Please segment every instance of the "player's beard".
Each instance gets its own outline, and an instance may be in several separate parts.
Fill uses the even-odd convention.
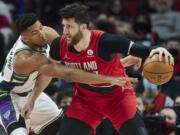
[[[82,38],[83,36],[82,32],[78,31],[78,33],[73,36],[71,40],[68,44],[69,46],[73,46],[77,44]]]

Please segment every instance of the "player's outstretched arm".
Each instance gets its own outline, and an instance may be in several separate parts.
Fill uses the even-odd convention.
[[[21,110],[21,116],[25,118],[25,119],[29,119],[30,117],[30,115],[34,107],[34,105],[36,100],[44,89],[48,86],[52,78],[44,75],[40,74],[37,79],[35,86],[30,96],[29,95],[26,101],[26,102]]]
[[[83,83],[88,84],[108,83],[111,83],[123,86],[126,81],[137,82],[137,79],[133,78],[122,78],[118,77],[114,78],[115,77],[110,77],[106,76],[98,75],[91,73],[83,71],[84,70],[70,68],[61,64],[52,62],[52,61],[49,60],[42,65],[37,68],[38,71],[45,75],[54,77],[58,78],[62,78],[68,81],[75,82]]]
[[[46,34],[48,38],[47,41],[48,39],[48,44],[51,45],[52,41],[56,38],[60,36],[54,29],[50,27],[44,26],[44,28],[46,32]]]
[[[19,53],[19,58],[21,58],[21,61],[15,63],[18,64],[14,67],[16,67],[20,66],[22,68],[16,72],[23,74],[27,74],[27,72],[29,73],[35,70],[39,71],[40,73],[44,75],[49,76],[56,78],[61,78],[67,80],[67,81],[76,82],[88,84],[108,83],[110,83],[122,86],[126,86],[126,81],[135,82],[137,82],[137,79],[133,78],[113,77],[104,76],[86,72],[82,70],[70,68],[58,63],[53,62],[46,58],[44,55],[37,52],[26,52],[24,51],[21,57]],[[17,61],[19,60],[17,56]]]

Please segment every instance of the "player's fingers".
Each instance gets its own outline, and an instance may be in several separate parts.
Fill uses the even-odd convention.
[[[169,52],[165,50],[164,53],[165,58],[165,62],[169,63],[170,65],[174,65],[174,58],[173,57]]]
[[[121,86],[125,86],[127,82],[128,81],[134,83],[138,82],[138,79],[137,78],[125,77],[121,77],[117,78],[117,79],[112,81],[111,83],[115,85]]]
[[[113,80],[112,84],[120,86],[124,86],[126,82],[127,81],[123,81],[118,79],[114,81]]]
[[[130,85],[128,85],[127,81],[122,81],[121,84],[121,86],[125,88],[126,89],[130,89],[131,88]]]
[[[124,88],[127,89],[132,89],[132,85],[131,85],[126,81],[123,85]]]
[[[150,59],[151,58],[154,52],[154,50],[151,50],[150,54],[149,55]]]
[[[162,60],[163,56],[163,52],[160,50],[159,49],[159,53],[158,57],[160,58],[158,58],[160,62],[164,60]]]
[[[170,65],[174,65],[174,59],[172,55],[169,55],[168,57],[169,63]]]
[[[125,80],[123,81],[129,81],[134,83],[138,82],[138,79],[137,78],[127,77],[122,78]]]
[[[128,89],[132,89],[134,87],[127,85],[125,85],[124,88]]]
[[[165,57],[168,57],[165,59],[167,59],[166,63],[167,61],[170,65],[174,65],[174,59],[172,55],[167,51],[166,52]]]
[[[168,54],[164,54],[165,62],[170,64],[169,54],[168,56]]]
[[[159,52],[155,49],[151,50],[151,51],[149,55],[150,59],[155,53]]]

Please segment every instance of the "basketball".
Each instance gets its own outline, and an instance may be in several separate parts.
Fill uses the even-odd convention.
[[[163,56],[163,61],[160,62],[158,58],[158,54],[153,55],[150,59],[149,56],[145,61],[143,65],[143,74],[146,79],[150,82],[157,85],[161,85],[169,81],[171,78],[173,74],[174,69],[173,66],[166,62],[165,63],[165,59]]]

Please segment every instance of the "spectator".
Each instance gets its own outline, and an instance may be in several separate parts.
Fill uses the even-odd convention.
[[[151,14],[152,28],[153,31],[156,32],[161,40],[166,40],[172,38],[176,38],[180,37],[180,24],[179,26],[180,18],[180,13],[173,11],[172,12],[173,1],[171,0],[157,0],[156,6],[157,13],[155,13]]]
[[[172,38],[170,39],[166,42],[164,46],[167,48],[174,58],[175,62],[174,69],[174,75],[177,76],[175,77],[180,76],[180,40],[176,38]]]
[[[165,115],[165,122],[162,129],[162,135],[175,135],[175,128],[177,119],[177,115],[174,109],[169,107],[165,108],[163,108],[160,112],[160,114]]]
[[[5,62],[5,47],[3,35],[0,33],[0,41],[1,45],[0,54],[0,72],[2,70],[4,62]]]
[[[106,9],[105,9],[107,12],[108,16],[112,16],[116,19],[115,20],[125,21],[129,21],[130,20],[130,16],[129,12],[125,6],[124,5],[123,1],[121,0],[112,0],[114,1],[107,0],[105,4],[106,5]]]
[[[177,96],[174,101],[174,106],[176,106],[180,107],[180,96]]]
[[[14,37],[13,33],[11,29],[11,25],[10,22],[9,22],[7,17],[3,15],[0,14],[0,33],[3,37],[4,45],[5,49],[4,47],[5,50],[4,51],[5,54],[8,50],[8,47],[9,49],[12,42]]]
[[[143,114],[145,110],[144,102],[143,101],[142,97],[138,96],[136,98],[139,111]]]
[[[56,84],[58,81],[58,79],[53,79],[51,82],[44,91],[48,96],[50,96],[53,101],[56,102],[56,101],[58,94],[59,88]]]
[[[167,48],[174,58],[175,62],[174,67],[174,75],[170,81],[164,84],[160,87],[160,90],[165,93],[173,99],[178,95],[180,95],[180,90],[179,92],[180,86],[180,82],[179,84],[180,80],[180,41],[178,39],[174,38],[167,40],[164,45]]]
[[[0,0],[0,15],[7,17],[8,22],[11,23],[12,23],[12,20],[11,11],[13,7],[7,4],[2,0]]]
[[[154,32],[152,32],[152,26],[150,16],[147,12],[140,12],[134,17],[133,22],[133,28],[135,33],[134,36],[134,40],[138,42],[139,42],[144,45],[149,46],[156,44],[157,44],[157,41],[158,37],[156,33]]]
[[[153,112],[159,111],[161,109],[165,107],[169,107],[173,106],[174,102],[171,98],[164,93],[159,91],[159,92],[155,98],[154,99],[152,103],[153,105]]]
[[[73,83],[68,83],[68,85],[67,83],[65,87],[64,85],[64,88],[59,92],[56,100],[58,107],[63,108],[65,112],[70,105],[72,100],[73,94]]]
[[[140,6],[139,6],[137,10],[139,11],[137,12],[142,12],[155,13],[156,11],[155,7],[156,3],[156,0],[144,0],[144,3]]]
[[[99,29],[107,32],[114,33],[116,32],[115,28],[115,24],[110,22],[108,16],[104,13],[102,13],[98,15],[96,21],[95,25],[97,29]]]
[[[145,109],[144,114],[154,113],[160,110],[165,107],[172,107],[174,103],[174,102],[169,96],[162,92],[158,90],[156,93],[156,95],[154,95],[150,98],[152,99],[148,99],[147,97],[143,97],[143,99],[145,103]]]

